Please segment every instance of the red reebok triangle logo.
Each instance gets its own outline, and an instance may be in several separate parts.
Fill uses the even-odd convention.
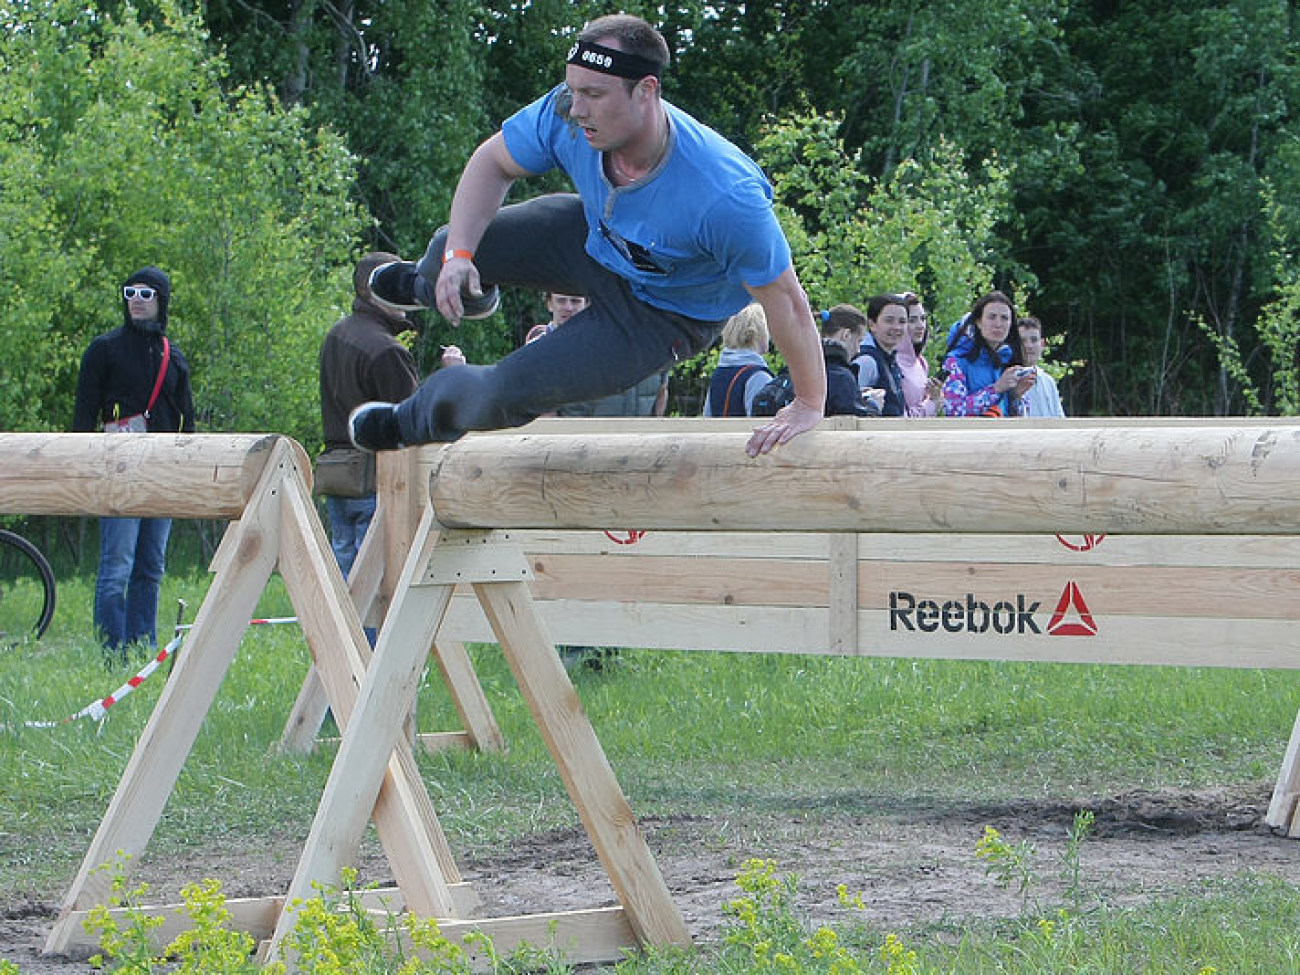
[[[1052,636],[1095,636],[1098,631],[1097,625],[1084,600],[1077,584],[1071,580],[1065,587],[1048,624],[1048,634]],[[1067,615],[1072,617],[1068,622]]]

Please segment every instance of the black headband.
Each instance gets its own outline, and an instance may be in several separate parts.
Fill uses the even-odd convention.
[[[627,52],[586,41],[577,41],[571,48],[566,59],[567,63],[576,65],[605,74],[631,79],[638,79],[648,76],[660,78],[663,66],[652,60]]]

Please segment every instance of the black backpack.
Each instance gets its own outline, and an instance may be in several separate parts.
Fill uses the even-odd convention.
[[[751,415],[769,417],[775,415],[778,410],[792,402],[796,396],[788,369],[783,368],[775,377],[758,390],[754,398],[751,409]]]

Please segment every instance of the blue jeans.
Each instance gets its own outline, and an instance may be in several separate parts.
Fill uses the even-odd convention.
[[[349,499],[326,496],[326,511],[330,523],[331,545],[341,572],[346,581],[375,512],[376,500],[374,494],[366,497]]]
[[[171,519],[103,518],[99,521],[100,555],[93,610],[95,627],[106,650],[123,652],[130,643],[143,642],[156,647],[156,618],[160,584],[165,568],[165,553],[171,526]]]

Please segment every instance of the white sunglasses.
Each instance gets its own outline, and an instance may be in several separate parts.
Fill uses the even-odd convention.
[[[128,300],[138,298],[145,301],[152,300],[158,292],[155,289],[147,287],[124,286],[123,291],[124,298]]]

